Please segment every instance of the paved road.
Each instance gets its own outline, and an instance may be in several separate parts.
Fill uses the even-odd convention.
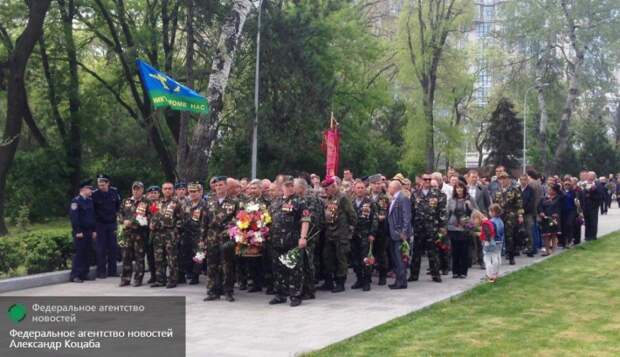
[[[348,290],[344,293],[319,292],[317,300],[305,301],[300,307],[292,308],[285,304],[273,306],[267,304],[270,297],[263,294],[236,292],[237,301],[232,304],[223,300],[206,303],[201,300],[205,294],[205,285],[191,286],[183,285],[175,289],[155,289],[147,287],[133,288],[117,288],[118,279],[108,279],[80,284],[60,284],[18,291],[4,294],[16,296],[87,296],[134,296],[187,295],[187,352],[190,357],[215,356],[293,356],[301,352],[317,349],[352,336],[395,318],[459,294],[479,284],[485,271],[475,268],[470,271],[468,280],[446,278],[442,284],[434,283],[427,277],[418,282],[410,284],[407,290],[390,291],[387,287],[373,286],[370,292]],[[620,229],[620,209],[609,210],[609,215],[599,217],[599,234],[603,235]],[[502,265],[502,272],[511,272],[545,259],[541,257],[528,258],[518,257],[516,266]],[[349,286],[353,279],[348,279]]]

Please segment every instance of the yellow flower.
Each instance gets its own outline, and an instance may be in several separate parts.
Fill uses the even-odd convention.
[[[270,224],[272,220],[271,221],[271,217],[269,213],[263,213],[261,218],[264,223],[266,224]]]
[[[237,223],[237,225],[240,229],[244,230],[248,228],[249,228],[250,222],[248,221],[243,220],[239,220]]]

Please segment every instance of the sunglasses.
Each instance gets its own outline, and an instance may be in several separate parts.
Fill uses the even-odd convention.
[[[430,181],[433,179],[429,178],[424,178],[421,180],[426,181]]]

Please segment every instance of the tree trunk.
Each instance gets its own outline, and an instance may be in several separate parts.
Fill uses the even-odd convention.
[[[548,113],[546,105],[546,101],[541,83],[537,83],[537,96],[538,104],[540,112],[540,119],[538,131],[538,141],[539,149],[541,157],[540,164],[540,169],[542,173],[547,174],[547,154],[548,150],[547,139],[547,135]],[[524,130],[528,130],[525,127]]]
[[[566,25],[571,47],[574,52],[574,59],[571,63],[569,59],[567,72],[568,80],[568,92],[565,101],[560,121],[558,133],[558,144],[556,148],[554,157],[551,164],[551,170],[555,173],[560,173],[562,162],[570,146],[569,139],[569,127],[573,112],[575,108],[579,92],[579,78],[584,58],[584,50],[577,40],[577,27],[570,9],[565,0],[561,0],[561,5],[568,25]]]
[[[65,0],[58,0],[61,11],[63,23],[63,31],[69,67],[69,86],[68,90],[69,102],[69,139],[66,146],[67,158],[67,162],[69,170],[69,192],[73,193],[77,192],[81,176],[82,158],[81,129],[80,101],[79,92],[79,83],[77,57],[73,32],[73,24],[76,8],[73,0],[69,0],[65,5]]]
[[[179,167],[180,176],[190,180],[197,180],[202,181],[206,179],[208,174],[208,162],[217,139],[221,120],[221,113],[224,103],[223,99],[234,57],[247,15],[252,7],[250,0],[234,0],[231,12],[222,24],[221,31],[211,69],[207,91],[207,97],[211,111],[206,115],[201,116],[194,128],[189,146],[187,158]]]
[[[27,63],[36,42],[41,35],[45,17],[50,4],[50,0],[29,1],[29,15],[27,24],[25,29],[16,41],[13,51],[9,54],[8,63],[7,110],[3,142],[0,148],[0,235],[6,235],[8,232],[5,221],[6,185],[9,170],[13,161],[17,148],[27,101],[26,94],[24,76]]]
[[[193,68],[194,46],[195,41],[193,25],[194,7],[194,0],[187,0],[187,10],[186,29],[187,35],[186,58],[185,70],[186,72],[186,83],[188,87],[193,88]],[[180,115],[177,146],[177,164],[180,170],[181,179],[186,179],[185,172],[181,169],[190,165],[186,162],[189,148],[188,145],[188,123],[191,115],[187,112],[182,112]]]
[[[426,120],[425,140],[426,142],[426,171],[434,171],[435,163],[434,140],[434,121],[433,108],[432,93],[424,93],[423,104],[424,115]]]

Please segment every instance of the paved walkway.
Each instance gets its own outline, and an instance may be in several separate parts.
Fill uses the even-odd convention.
[[[317,349],[352,336],[395,318],[459,294],[479,284],[485,272],[474,267],[466,280],[446,278],[442,284],[433,283],[427,275],[421,281],[409,284],[409,289],[392,291],[385,286],[379,287],[375,284],[370,292],[348,290],[344,293],[319,292],[316,300],[306,301],[299,307],[291,308],[286,304],[271,306],[266,303],[271,297],[264,294],[236,292],[237,302],[231,303],[222,300],[208,303],[201,301],[205,295],[204,283],[198,286],[183,285],[175,289],[155,289],[147,287],[133,288],[117,288],[119,280],[110,278],[81,284],[60,284],[12,292],[3,295],[24,296],[133,296],[187,295],[187,352],[190,357],[217,356],[293,356],[301,352]],[[615,208],[599,218],[599,236],[620,229],[620,209]],[[546,259],[541,257],[518,257],[516,266],[503,264],[502,270],[505,274]],[[354,279],[348,279],[348,288]]]

